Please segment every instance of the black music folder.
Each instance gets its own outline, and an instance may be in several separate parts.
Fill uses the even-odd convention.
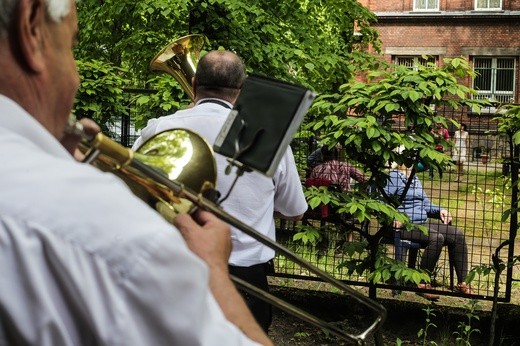
[[[247,77],[236,102],[214,143],[214,151],[230,158],[231,163],[236,161],[247,169],[253,169],[271,178],[295,133],[316,96],[314,92],[301,86],[254,74]]]

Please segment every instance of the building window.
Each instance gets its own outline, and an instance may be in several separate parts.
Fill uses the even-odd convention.
[[[439,9],[439,1],[437,0],[414,0],[414,6],[413,10],[416,11],[438,11]]]
[[[477,75],[473,81],[473,88],[478,92],[477,99],[489,99],[494,102],[507,103],[514,101],[514,92],[516,69],[516,63],[514,58],[506,57],[474,57],[473,62],[474,70]]]
[[[502,8],[502,0],[475,0],[475,10],[501,10]]]
[[[419,65],[428,66],[426,67],[431,66],[436,64],[436,57],[430,56],[396,56],[394,59],[396,65],[405,66],[411,69],[417,69],[418,64]]]

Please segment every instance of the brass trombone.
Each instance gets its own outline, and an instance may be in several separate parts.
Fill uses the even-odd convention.
[[[151,138],[135,152],[123,146],[100,133],[92,138],[85,138],[80,147],[86,156],[86,161],[105,171],[110,171],[124,180],[137,196],[153,206],[157,203],[171,207],[173,216],[178,212],[199,208],[213,213],[220,219],[233,226],[318,276],[319,278],[344,292],[375,313],[374,321],[362,333],[352,334],[334,325],[304,311],[236,277],[231,278],[239,287],[277,307],[303,320],[326,330],[331,334],[363,346],[367,337],[379,329],[387,317],[385,308],[378,303],[363,295],[287,249],[224,211],[220,206],[204,196],[215,187],[216,172],[213,151],[206,141],[193,132],[181,129],[175,129],[162,132]],[[75,133],[82,133],[81,124],[74,122],[70,126]],[[190,182],[198,191],[194,190],[184,182],[176,179],[189,176]]]
[[[160,133],[148,140],[135,152],[113,141],[100,132],[93,138],[84,138],[81,149],[86,155],[86,162],[91,162],[104,171],[110,171],[122,178],[137,196],[158,209],[164,217],[165,213],[173,217],[179,212],[199,208],[211,212],[221,219],[306,269],[353,298],[375,313],[374,321],[361,333],[352,334],[332,324],[322,320],[236,277],[231,278],[239,287],[277,307],[303,320],[326,330],[331,334],[360,345],[365,344],[366,338],[380,328],[386,319],[386,311],[384,307],[338,280],[229,214],[213,201],[212,194],[215,190],[216,168],[213,151],[208,143],[197,134],[187,130],[175,129]],[[191,83],[203,44],[207,39],[201,35],[189,35],[173,41],[163,48],[154,58],[150,64],[152,70],[167,72],[177,80],[193,100],[193,92]],[[71,120],[69,131],[83,134],[80,123]]]

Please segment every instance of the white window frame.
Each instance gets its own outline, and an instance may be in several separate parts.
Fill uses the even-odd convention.
[[[429,8],[422,8],[418,7],[418,2],[422,0],[414,0],[413,3],[413,11],[439,11],[439,4],[440,0],[434,0],[435,2],[435,7]],[[426,4],[428,1],[429,0],[426,0]]]
[[[418,65],[420,64],[427,67],[429,62],[433,63],[435,67],[438,65],[439,57],[440,56],[434,55],[394,55],[393,60],[394,64],[400,66],[405,66],[410,69],[417,71],[418,69]],[[435,104],[429,104],[430,108],[435,111]],[[408,64],[403,63],[405,59],[412,62],[411,65],[407,63]]]
[[[499,0],[500,4],[499,3],[499,7],[490,7],[490,2],[494,0],[474,0],[474,9],[477,11],[493,11],[502,10],[502,0]],[[478,7],[479,1],[484,1],[488,4],[487,5],[486,7]]]
[[[475,85],[475,77],[472,81],[472,88],[476,90],[478,94],[473,97],[479,99],[487,99],[494,102],[506,103],[514,101],[516,93],[516,77],[518,66],[517,60],[515,57],[507,56],[472,56],[473,71],[480,69],[476,65],[476,61],[479,59],[491,59],[490,76],[490,90],[478,90]],[[504,59],[512,60],[513,64],[513,71],[512,90],[510,91],[496,90],[497,86],[497,70],[505,70],[508,68],[499,68],[497,63],[499,59]]]
[[[424,59],[424,57],[419,55],[395,55],[394,57],[394,61],[395,65],[406,66],[411,69],[417,70],[417,67],[420,63],[425,66],[429,62],[433,62],[437,67],[438,56],[427,56],[427,59]],[[400,59],[412,59],[412,65],[410,66],[406,64],[401,63]],[[422,60],[424,61],[419,61]]]

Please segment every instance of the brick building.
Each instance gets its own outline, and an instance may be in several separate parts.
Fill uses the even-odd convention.
[[[358,1],[377,15],[378,22],[374,27],[378,30],[382,44],[382,51],[386,59],[397,64],[413,67],[425,54],[438,65],[446,57],[466,57],[479,75],[466,83],[478,91],[478,97],[502,103],[520,103],[519,61],[520,55],[520,0],[360,0]],[[470,113],[454,114],[458,121],[466,123],[474,134],[481,135],[488,130],[494,130],[493,122],[489,120],[494,114],[494,108],[487,110],[491,116],[478,118]],[[500,156],[502,149],[496,138],[485,138],[483,145],[479,136],[479,143],[473,143],[474,147],[489,146]]]

